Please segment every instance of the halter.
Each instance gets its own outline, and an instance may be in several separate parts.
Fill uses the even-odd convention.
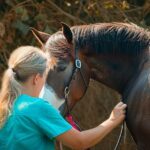
[[[81,129],[78,124],[74,121],[71,115],[70,110],[68,103],[68,96],[70,92],[70,88],[72,80],[74,80],[75,74],[76,76],[77,71],[79,71],[85,86],[87,88],[88,86],[81,71],[82,64],[80,59],[78,57],[77,52],[77,48],[75,48],[75,57],[74,64],[74,68],[72,72],[72,74],[70,80],[68,84],[65,88],[64,93],[65,97],[65,101],[67,109],[67,113],[66,118],[69,123],[76,129],[80,131],[81,131]],[[63,150],[62,144],[63,143],[59,142],[59,146],[60,150]],[[91,149],[86,149],[89,150]]]
[[[77,49],[78,49],[77,47],[73,49],[75,49],[75,54],[74,65],[74,69],[73,69],[71,78],[69,83],[67,87],[66,85],[64,92],[65,96],[65,101],[67,108],[68,113],[67,111],[67,116],[66,118],[69,123],[76,129],[80,131],[81,131],[81,129],[78,124],[74,121],[71,115],[68,103],[68,96],[70,91],[69,88],[71,85],[72,80],[74,80],[74,78],[77,72],[79,71],[81,77],[85,87],[87,88],[88,86],[83,75],[81,71],[82,64],[81,61],[78,56],[77,51],[78,53]],[[90,150],[89,148],[86,150]]]
[[[68,86],[65,87],[64,93],[65,97],[65,101],[67,109],[67,116],[66,118],[71,125],[76,129],[80,131],[81,131],[81,129],[77,123],[76,124],[72,117],[70,111],[68,103],[68,96],[70,92],[69,88],[71,84],[72,80],[74,80],[74,76],[76,75],[77,71],[79,71],[85,86],[87,88],[88,86],[83,75],[81,71],[82,64],[80,59],[79,58],[77,54],[77,48],[75,48],[75,53],[74,68],[72,72],[72,75],[69,82]],[[114,150],[117,150],[122,137],[122,136],[124,129],[125,123],[123,122],[120,132],[117,142],[115,146]],[[61,146],[60,149],[61,150],[62,150]],[[87,150],[89,150],[88,148]]]
[[[70,80],[68,84],[65,88],[64,93],[65,97],[65,101],[67,108],[67,112],[68,110],[67,115],[70,115],[70,111],[68,103],[68,96],[70,92],[70,88],[72,81],[73,80],[74,80],[76,73],[79,71],[80,74],[83,82],[86,88],[88,87],[88,86],[83,75],[81,71],[82,64],[81,61],[78,56],[77,51],[78,48],[75,48],[75,55],[74,64],[74,68],[72,72],[72,74]]]
[[[77,123],[76,124],[72,117],[70,111],[68,103],[68,96],[70,92],[69,88],[71,84],[72,80],[74,80],[74,76],[76,75],[77,71],[79,71],[83,81],[86,88],[88,87],[81,71],[81,62],[79,58],[76,58],[75,61],[75,66],[74,64],[75,68],[73,71],[71,79],[68,86],[66,86],[64,91],[65,97],[65,101],[67,109],[67,114],[66,118],[71,125],[76,129],[81,131],[81,129]]]

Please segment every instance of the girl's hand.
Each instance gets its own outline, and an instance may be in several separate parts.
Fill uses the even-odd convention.
[[[125,118],[126,109],[127,105],[122,102],[119,102],[114,108],[111,113],[109,119],[110,121],[114,122],[114,123],[116,126],[120,124]]]

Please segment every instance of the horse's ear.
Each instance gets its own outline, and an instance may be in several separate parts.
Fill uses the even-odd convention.
[[[73,36],[72,32],[69,26],[62,22],[61,21],[62,29],[63,33],[68,42],[68,43],[72,44]]]
[[[31,28],[31,30],[33,34],[42,47],[43,47],[47,40],[48,40],[50,36],[51,35],[37,30],[35,28]]]

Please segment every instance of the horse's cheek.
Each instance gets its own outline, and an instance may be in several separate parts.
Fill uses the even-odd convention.
[[[81,99],[84,91],[80,83],[78,83],[75,81],[73,81],[71,85],[71,89],[70,93],[71,91],[71,96],[73,101],[77,101]]]

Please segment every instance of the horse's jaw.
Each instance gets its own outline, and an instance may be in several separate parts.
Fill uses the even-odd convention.
[[[47,101],[57,109],[58,109],[64,104],[65,100],[66,99],[61,99],[57,97],[56,93],[54,91],[49,85],[45,84],[40,93],[40,96],[39,97]]]

